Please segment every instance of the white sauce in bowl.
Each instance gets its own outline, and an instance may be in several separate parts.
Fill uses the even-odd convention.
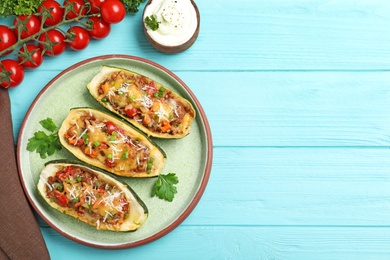
[[[153,0],[150,4],[145,7],[143,21],[147,17],[154,15],[159,24],[159,28],[153,32],[146,24],[147,32],[154,41],[166,46],[177,46],[187,42],[195,33],[198,23],[196,11],[190,0]]]

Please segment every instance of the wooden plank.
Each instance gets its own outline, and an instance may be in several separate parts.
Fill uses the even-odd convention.
[[[212,128],[214,146],[351,146],[388,146],[390,129],[389,119],[390,109],[390,95],[389,72],[368,72],[364,73],[344,72],[237,72],[233,74],[228,72],[210,73],[179,72],[178,74],[193,90],[204,107]]]
[[[130,44],[120,46],[114,51],[101,47],[117,39],[123,39],[123,29],[113,26],[111,35],[102,41],[94,42],[96,48],[92,47],[82,52],[80,56],[89,57],[105,53],[137,53],[148,59],[156,61],[173,70],[181,70],[190,71],[207,70],[211,71],[220,70],[344,70],[354,69],[358,70],[389,69],[390,35],[390,4],[385,1],[371,1],[364,4],[336,4],[332,1],[321,1],[317,0],[305,1],[254,1],[239,1],[227,4],[222,0],[216,1],[198,1],[197,4],[201,12],[201,30],[197,42],[186,52],[168,57],[155,51],[145,39],[141,26],[141,13],[127,18],[128,27],[127,36]],[[64,57],[65,64],[75,61],[74,57]],[[131,44],[136,38],[136,44]]]
[[[183,225],[229,226],[263,226],[267,225],[276,226],[280,225],[311,226],[390,226],[389,200],[390,196],[390,149],[318,148],[250,148],[246,149],[232,147],[230,148],[215,148],[214,153],[213,167],[209,182],[204,194],[196,208],[184,222]]]
[[[214,149],[214,159],[213,168],[208,186],[203,197],[193,213],[185,222],[188,225],[304,225],[327,226],[332,225],[357,226],[365,225],[370,226],[390,226],[390,218],[389,203],[390,193],[390,149],[316,148],[259,148],[247,149],[231,147]]]
[[[278,146],[388,146],[390,129],[389,119],[390,111],[390,72],[367,72],[363,73],[345,72],[238,72],[234,73],[226,72],[177,72],[178,76],[182,78],[193,91],[203,106],[212,127],[214,146],[240,146],[261,147]],[[16,135],[28,108],[36,95],[51,78],[47,73],[36,71],[36,73],[28,73],[26,82],[31,82],[31,88],[16,88],[10,90],[15,135]]]
[[[390,52],[390,30],[390,2],[382,0],[376,0],[362,2],[351,0],[341,2],[330,0],[309,0],[287,1],[262,0],[230,1],[227,5],[225,0],[198,1],[197,4],[201,13],[201,30],[197,42],[187,51],[180,54],[168,56],[154,50],[145,38],[142,28],[142,12],[128,16],[121,23],[127,27],[113,25],[110,36],[102,40],[93,41],[89,47],[81,52],[76,53],[69,50],[61,56],[61,63],[55,58],[47,58],[43,65],[46,70],[64,69],[79,60],[99,55],[117,53],[141,56],[158,62],[172,70],[196,71],[235,70],[375,70],[389,70]],[[127,44],[115,44],[119,39]],[[1,22],[12,21],[8,19]]]
[[[225,226],[212,227],[208,226],[182,226],[158,240],[144,246],[121,250],[106,250],[96,249],[78,244],[63,237],[51,229],[42,229],[50,254],[58,259],[62,259],[60,252],[66,252],[67,259],[84,259],[88,258],[99,259],[116,258],[123,259],[130,257],[148,259],[237,259],[388,259],[390,238],[389,228],[335,227],[322,228],[314,227],[265,227],[253,226],[249,227]]]

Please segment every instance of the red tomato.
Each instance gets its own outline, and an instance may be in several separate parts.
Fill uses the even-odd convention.
[[[112,24],[118,23],[123,20],[126,14],[126,10],[123,3],[119,0],[106,0],[101,6],[101,13],[102,17],[107,23]]]
[[[39,47],[33,44],[27,44],[23,46],[19,49],[18,62],[24,67],[28,69],[33,69],[38,67],[42,64],[43,60],[43,56],[42,51]],[[24,57],[29,57],[30,55],[30,59]]]
[[[102,39],[108,36],[110,32],[111,29],[110,24],[109,24],[99,17],[90,17],[89,20],[92,26],[92,28],[89,32],[90,36],[95,39]]]
[[[89,0],[90,5],[90,9],[89,13],[94,14],[100,13],[101,5],[106,1],[104,0]]]
[[[17,42],[17,38],[14,32],[8,27],[4,25],[0,25],[0,52],[3,51],[9,47],[13,45]],[[6,55],[12,52],[12,50],[8,51],[2,55]]]
[[[133,108],[125,110],[126,113],[128,117],[132,118],[133,117],[139,112],[137,108]]]
[[[50,14],[46,19],[44,22],[44,25],[48,26],[52,26],[57,24],[62,21],[64,13],[64,11],[61,6],[57,1],[53,0],[45,0],[38,8],[38,12],[41,13],[45,10],[43,9],[50,10]]]
[[[9,59],[6,59],[1,61],[0,70],[2,73],[4,68],[6,73],[10,73],[9,77],[9,81],[5,79],[0,79],[0,86],[4,88],[11,88],[15,87],[21,83],[23,81],[24,77],[24,69],[17,61]]]
[[[56,173],[56,177],[57,177],[61,180],[63,181],[70,175],[66,173],[68,172],[64,172],[61,170],[57,172]]]
[[[56,177],[60,178],[63,181],[70,175],[73,173],[73,168],[72,166],[69,166],[65,167],[65,168],[61,170],[56,172]]]
[[[105,123],[107,124],[106,125],[108,134],[110,134],[111,136],[112,132],[117,131],[117,127],[113,122],[109,121]]]
[[[66,31],[74,36],[74,38],[68,38],[69,41],[67,43],[70,48],[77,51],[80,50],[85,49],[88,45],[90,41],[90,36],[88,32],[85,28],[78,26],[74,26],[70,28],[68,29],[70,30]]]
[[[47,31],[49,32],[44,33],[39,36],[39,41],[43,42],[39,44],[40,48],[45,51],[44,52],[44,53],[50,56],[56,56],[60,54],[65,51],[66,48],[65,37],[60,31],[54,29],[52,30]]]
[[[86,9],[84,0],[65,0],[64,2],[64,6],[70,5],[73,6],[73,9],[69,9],[72,10],[66,14],[66,18],[69,20],[70,19],[76,18],[76,17],[81,15],[85,15],[87,11],[87,7]]]
[[[112,168],[116,167],[115,166],[115,163],[109,159],[106,159],[105,162],[107,166],[107,167]]]
[[[40,31],[41,24],[40,20],[37,16],[33,15],[20,15],[15,18],[14,22],[14,26],[16,26],[15,30],[15,34],[18,35],[18,32],[20,28],[21,39],[27,38],[28,37]],[[27,21],[24,20],[28,19],[27,20]]]
[[[55,191],[55,193],[56,203],[63,207],[66,207],[68,203],[68,198],[63,194],[57,191]]]
[[[98,190],[98,193],[102,194],[102,195],[106,193],[105,190],[105,185],[101,185]]]
[[[157,89],[155,85],[154,81],[152,81],[149,83],[149,87],[147,87],[146,92],[148,96],[153,96],[155,92],[156,94],[157,90]]]
[[[68,166],[65,168],[65,172],[68,174],[72,174],[74,169],[72,166]]]

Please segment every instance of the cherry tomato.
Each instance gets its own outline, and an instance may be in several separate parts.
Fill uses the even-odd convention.
[[[85,28],[78,26],[74,26],[70,28],[69,28],[67,32],[73,35],[75,37],[67,40],[71,40],[67,42],[67,43],[70,48],[77,51],[80,50],[85,49],[88,45],[90,41],[90,36],[88,32]]]
[[[123,3],[119,0],[106,0],[101,6],[101,13],[102,17],[107,23],[112,24],[118,23],[123,20],[126,14],[126,10]]]
[[[89,0],[90,5],[90,9],[89,13],[94,14],[100,13],[101,5],[106,1],[104,0]]]
[[[14,25],[17,26],[15,29],[15,34],[18,35],[18,31],[19,29],[18,27],[20,27],[21,33],[20,31],[21,36],[21,40],[22,39],[26,38],[40,31],[41,24],[40,20],[37,16],[33,15],[21,15],[16,17],[14,21]],[[18,20],[19,18],[20,22]],[[27,21],[24,20],[28,19],[27,20]]]
[[[4,25],[0,25],[0,52],[3,51],[9,47],[13,45],[17,42],[17,39],[15,33],[8,27]],[[6,55],[12,52],[12,50],[8,51],[2,55]]]
[[[53,0],[46,0],[42,2],[42,3],[38,8],[38,12],[41,13],[45,10],[43,9],[50,10],[50,14],[46,19],[44,22],[44,25],[48,26],[52,26],[57,24],[62,21],[64,13],[64,11],[61,6],[57,1]]]
[[[64,6],[70,5],[74,7],[73,8],[70,12],[66,14],[66,18],[68,19],[72,19],[75,18],[80,15],[85,15],[87,11],[87,8],[85,8],[85,4],[84,0],[65,0],[64,2]]]
[[[33,44],[27,44],[23,46],[19,49],[18,62],[24,67],[28,69],[32,69],[36,68],[41,65],[43,61],[43,57],[42,50],[37,46]],[[31,59],[27,59],[22,57],[25,55],[31,55]]]
[[[50,56],[56,56],[60,54],[65,51],[66,48],[65,37],[61,32],[55,29],[51,30],[47,31],[49,32],[44,33],[39,36],[39,41],[43,42],[46,44],[40,43],[39,45],[41,49],[45,51],[44,53]],[[52,43],[52,47],[48,46],[46,45],[51,45]]]
[[[3,66],[5,70],[5,71],[12,74],[9,75],[9,77],[10,81],[4,80],[0,80],[0,86],[4,88],[11,88],[15,87],[21,83],[23,81],[24,77],[24,69],[17,61],[9,59],[6,59],[1,61],[0,72],[3,72]]]
[[[92,29],[89,32],[90,36],[95,39],[102,39],[108,36],[110,32],[111,28],[110,24],[109,24],[99,17],[93,17],[89,18],[89,22],[90,21],[92,25]]]

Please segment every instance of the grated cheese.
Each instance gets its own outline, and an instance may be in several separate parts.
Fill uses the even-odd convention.
[[[90,125],[86,128],[88,128],[88,130],[92,131],[90,132],[95,132],[95,127],[91,125]]]
[[[114,91],[111,89],[110,89],[107,94],[108,97],[111,102],[111,96],[115,96],[116,95]]]
[[[140,100],[142,105],[147,108],[150,108],[153,104],[153,102],[148,96],[144,95],[140,97],[142,98],[140,99],[136,99],[139,100]]]
[[[94,125],[95,128],[100,129],[104,128],[106,125],[105,123],[102,123]]]
[[[70,186],[73,188],[69,189],[68,187],[68,193],[72,199],[74,199],[78,197],[79,193],[78,191],[77,193],[77,190],[75,186]]]
[[[53,189],[53,188],[47,181],[47,179],[42,176],[40,176],[40,178],[44,183],[50,190],[51,192]]]
[[[75,124],[77,129],[80,129],[80,125],[79,127],[78,123],[76,119],[74,119],[70,122],[73,124]]]
[[[74,145],[78,145],[77,144],[80,138],[82,138],[82,136],[86,133],[88,129],[87,128],[77,137]]]
[[[107,192],[108,194],[109,195],[103,198],[104,205],[109,207],[111,209],[116,209],[114,202],[115,199],[119,198],[122,192],[119,192],[117,191],[113,193],[109,192]],[[122,212],[122,210],[117,210],[120,212]]]
[[[160,106],[158,111],[154,113],[158,116],[158,122],[160,122],[162,118],[166,117],[170,116],[169,115],[165,109],[164,109],[162,104],[161,103],[160,101]]]
[[[119,89],[118,88],[118,93],[120,91],[124,93],[128,93],[129,92],[128,85],[124,85],[127,83],[123,83]]]

